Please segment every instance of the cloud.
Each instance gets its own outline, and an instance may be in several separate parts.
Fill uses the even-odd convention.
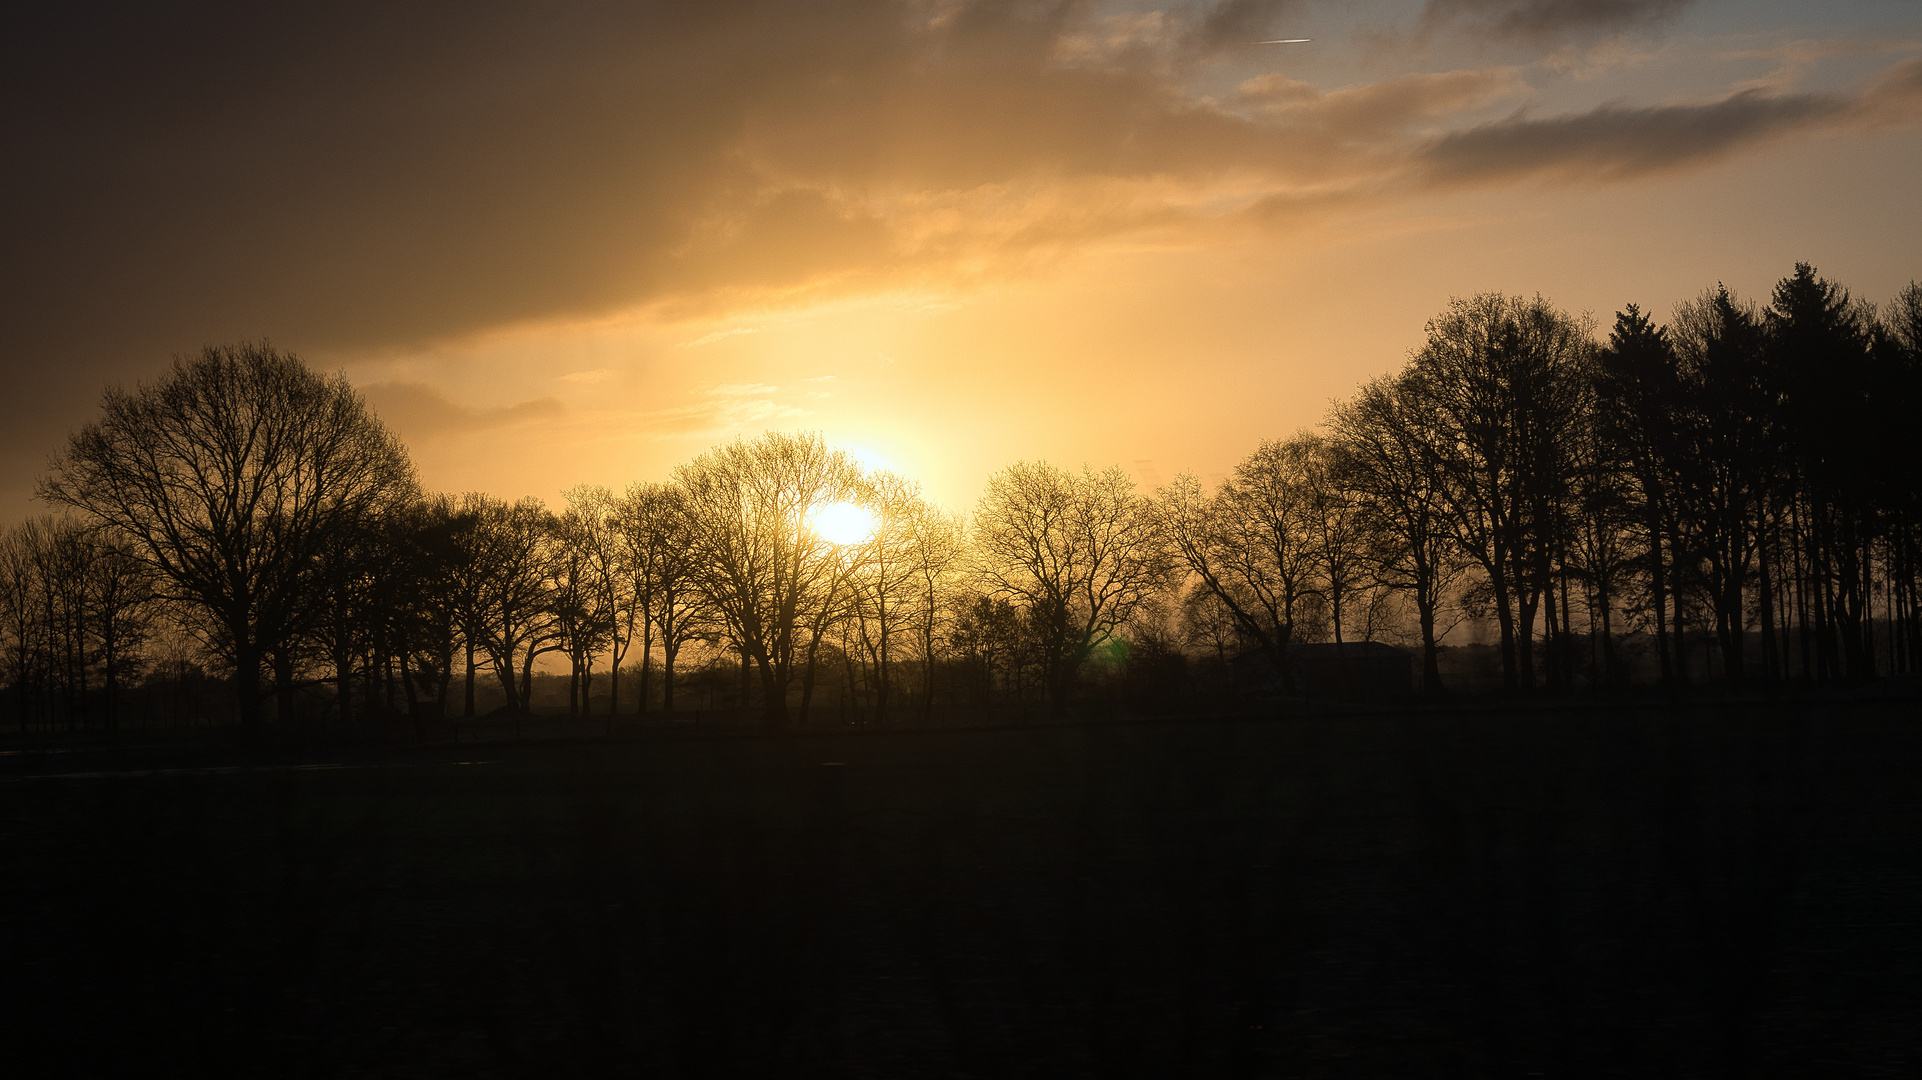
[[[1171,47],[1178,42],[1183,29],[1179,21],[1164,10],[1100,15],[1084,25],[1067,29],[1055,39],[1050,52],[1051,62],[1068,67],[1126,67],[1134,64],[1163,62]]]
[[[565,382],[590,385],[603,382],[613,376],[614,372],[607,368],[594,369],[572,372],[559,376],[560,380]]]
[[[716,384],[694,393],[700,399],[687,405],[644,412],[635,416],[634,425],[646,437],[661,438],[721,437],[759,425],[769,425],[808,416],[809,410],[777,399],[784,391],[780,386],[762,383]]]
[[[1413,74],[1325,92],[1275,73],[1244,81],[1237,90],[1241,100],[1259,106],[1273,121],[1295,127],[1334,130],[1349,142],[1376,139],[1421,123],[1449,119],[1525,93],[1528,88],[1515,68],[1489,68]]]
[[[732,327],[714,331],[690,340],[678,343],[677,347],[686,348],[699,347],[737,336],[752,334],[761,331],[759,326],[753,327]]]
[[[1204,9],[1187,38],[1189,48],[1205,53],[1244,46],[1270,38],[1284,17],[1293,15],[1304,6],[1297,0],[1221,0]]]
[[[1224,95],[1212,75],[1238,45],[1321,9],[1283,0],[1234,0],[1121,11],[1076,0],[857,0],[826,6],[732,0],[662,5],[472,3],[454,20],[437,4],[359,0],[262,6],[230,0],[189,0],[166,8],[42,9],[0,40],[0,111],[10,162],[0,174],[0,321],[9,328],[0,355],[34,381],[16,402],[64,380],[96,386],[208,341],[267,335],[309,352],[402,348],[508,325],[568,321],[639,309],[724,320],[773,306],[889,289],[940,295],[1036,270],[1102,245],[1197,242],[1235,225],[1338,213],[1427,181],[1492,183],[1539,172],[1618,177],[1714,156],[1777,134],[1866,120],[1872,101],[1774,90],[1703,105],[1665,104],[1487,123],[1487,110],[1528,99],[1521,68],[1409,73],[1330,90],[1271,73]],[[1510,36],[1629,28],[1673,16],[1679,2],[1434,0],[1426,17]],[[754,330],[734,325],[682,343],[693,348]],[[1896,88],[1878,98],[1884,116],[1907,115]],[[26,414],[19,404],[0,406],[0,427]]]
[[[779,392],[780,387],[774,385],[761,383],[740,383],[736,384],[718,384],[707,389],[706,394],[710,397],[720,399],[733,399],[767,397]]]
[[[1460,24],[1472,32],[1502,39],[1549,40],[1565,37],[1616,33],[1656,25],[1674,19],[1692,0],[1427,0],[1418,23],[1429,31],[1447,24]]]
[[[1856,96],[1821,94],[1778,94],[1748,89],[1708,103],[1638,107],[1606,106],[1583,113],[1543,118],[1519,116],[1444,135],[1432,142],[1423,155],[1433,179],[1458,184],[1545,175],[1585,181],[1613,181],[1699,163],[1809,129],[1911,122],[1922,115],[1922,61],[1907,61],[1892,68],[1868,90]]]
[[[508,406],[473,408],[452,403],[440,390],[426,384],[397,380],[370,384],[359,389],[381,419],[403,437],[409,439],[473,433],[554,421],[567,411],[562,403],[550,397],[532,399]]]

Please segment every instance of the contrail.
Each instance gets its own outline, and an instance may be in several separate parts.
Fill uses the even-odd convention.
[[[1256,44],[1273,44],[1296,43],[1306,43],[1313,39],[1278,39],[1252,42]]]

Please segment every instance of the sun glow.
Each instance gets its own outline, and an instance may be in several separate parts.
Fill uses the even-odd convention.
[[[815,532],[830,543],[841,546],[853,546],[866,542],[874,532],[875,524],[874,514],[866,508],[850,502],[837,502],[816,508],[810,515],[811,524]]]
[[[837,448],[869,472],[889,472],[900,473],[901,469],[886,456],[867,447],[848,444],[838,444]]]

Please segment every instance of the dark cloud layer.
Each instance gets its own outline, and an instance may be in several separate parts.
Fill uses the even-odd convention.
[[[1852,97],[1822,94],[1772,94],[1750,89],[1710,103],[1633,108],[1609,106],[1574,115],[1544,118],[1514,118],[1446,135],[1430,145],[1425,156],[1436,179],[1452,183],[1497,181],[1525,175],[1555,174],[1578,180],[1617,180],[1712,159],[1755,144],[1812,128],[1846,122],[1864,123],[1901,122],[1922,113],[1922,60],[1899,64],[1866,93]]]
[[[1189,44],[1205,52],[1242,46],[1269,38],[1284,18],[1294,15],[1305,6],[1298,0],[1223,0],[1203,12],[1190,33]]]
[[[1539,40],[1565,36],[1615,33],[1665,22],[1676,15],[1693,0],[1427,0],[1420,22],[1430,28],[1453,23],[1465,23],[1473,30],[1500,38]]]
[[[802,280],[887,255],[861,201],[876,184],[957,189],[1034,173],[1124,173],[1163,168],[1166,154],[1208,139],[1182,129],[1187,109],[1144,75],[1049,70],[1048,48],[1082,5],[978,3],[940,7],[872,2],[788,4],[721,1],[699,5],[332,4],[307,8],[249,5],[135,6],[22,18],[4,28],[8,129],[6,314],[36,348],[69,339],[84,308],[83,336],[193,341],[210,333],[274,333],[333,346],[446,334],[479,324],[606,308],[673,292]]]
[[[1438,177],[1451,181],[1483,180],[1558,170],[1578,178],[1610,180],[1672,167],[1710,157],[1832,117],[1847,107],[1842,101],[1818,95],[1770,95],[1746,92],[1706,105],[1639,108],[1608,107],[1573,116],[1538,119],[1519,119],[1481,126],[1441,138],[1428,153]]]

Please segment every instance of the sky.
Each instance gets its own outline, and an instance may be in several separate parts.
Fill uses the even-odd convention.
[[[760,3],[335,3],[14,4],[0,19],[0,375],[0,521],[38,512],[33,482],[108,386],[149,382],[201,345],[264,338],[352,381],[410,448],[427,488],[558,499],[570,485],[658,479],[711,444],[773,428],[817,430],[864,461],[917,477],[937,503],[966,511],[990,473],[1018,459],[1124,466],[1147,488],[1186,472],[1217,479],[1260,443],[1312,424],[1363,381],[1398,368],[1449,297],[1488,291],[1540,294],[1605,326],[1629,301],[1660,314],[1718,282],[1758,300],[1800,260],[1874,301],[1922,276],[1922,6],[1907,0],[1807,4],[1698,0],[1195,0],[1186,3],[933,0]]]

